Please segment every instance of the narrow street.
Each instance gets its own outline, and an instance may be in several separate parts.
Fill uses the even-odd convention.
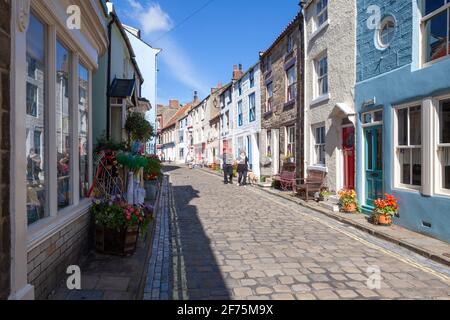
[[[169,209],[172,263],[160,265],[169,269],[169,277],[156,277],[163,280],[156,286],[165,291],[162,296],[151,296],[151,290],[147,290],[146,299],[165,298],[167,293],[174,299],[418,299],[450,298],[450,269],[390,243],[373,237],[348,226],[274,196],[270,196],[253,187],[239,187],[235,185],[224,185],[219,177],[201,170],[173,167],[165,167],[170,178],[171,192],[167,199]],[[381,270],[381,289],[369,289],[367,283],[370,273],[370,267]],[[160,239],[158,244],[162,248],[167,245]]]

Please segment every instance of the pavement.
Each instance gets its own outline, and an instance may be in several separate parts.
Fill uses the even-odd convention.
[[[236,299],[240,300],[265,299],[299,300],[332,299],[450,299],[450,267],[391,242],[374,236],[351,225],[273,194],[255,188],[224,184],[218,176],[202,171],[173,166],[164,168],[171,182],[166,184],[165,211],[159,213],[156,224],[160,234],[150,257],[144,299]]]

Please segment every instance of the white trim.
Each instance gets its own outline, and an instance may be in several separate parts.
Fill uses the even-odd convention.
[[[50,217],[39,221],[31,226],[30,225],[27,244],[27,250],[28,252],[32,250],[50,238],[55,234],[62,230],[71,224],[71,223],[80,218],[84,215],[89,213],[89,210],[92,203],[90,199],[86,199],[81,201],[79,205],[75,207],[74,206],[66,208],[65,213],[61,213],[56,217]]]
[[[330,93],[327,93],[327,94],[320,96],[314,99],[310,102],[310,108],[322,103],[329,101],[331,97]]]
[[[327,20],[327,21],[323,23],[320,27],[316,28],[314,32],[311,34],[309,39],[308,42],[310,42],[318,36],[318,34],[319,34],[330,25],[330,19]]]

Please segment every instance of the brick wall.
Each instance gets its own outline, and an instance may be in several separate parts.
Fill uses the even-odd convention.
[[[10,63],[10,4],[9,0],[0,0],[0,95],[0,188],[0,300],[8,298],[10,290],[10,240],[11,242],[9,201],[10,191],[9,187],[10,179],[10,79],[9,77]]]
[[[412,62],[412,48],[413,24],[412,1],[396,1],[374,0],[369,2],[365,0],[357,0],[357,82],[362,81],[393,70],[408,64]],[[369,5],[376,5],[380,7],[382,19],[389,15],[394,17],[396,21],[396,31],[395,36],[389,47],[385,50],[379,50],[375,45],[375,31],[367,28],[367,21],[371,15],[366,12]]]
[[[67,278],[66,271],[68,266],[73,265],[79,265],[82,258],[88,253],[89,245],[92,241],[90,234],[90,214],[85,214],[77,220],[73,222],[62,230],[54,235],[46,241],[30,251],[28,254],[28,282],[35,286],[35,295],[36,299],[47,299],[62,281]]]

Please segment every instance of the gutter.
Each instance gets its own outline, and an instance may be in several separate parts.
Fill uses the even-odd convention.
[[[111,20],[108,24],[108,38],[109,42],[108,47],[108,55],[107,86],[107,90],[106,95],[107,101],[106,120],[107,118],[106,125],[106,137],[108,141],[110,138],[110,109],[111,105],[110,101],[109,94],[111,83],[111,61],[112,39],[112,26],[115,22],[115,15],[111,15],[112,19]]]

